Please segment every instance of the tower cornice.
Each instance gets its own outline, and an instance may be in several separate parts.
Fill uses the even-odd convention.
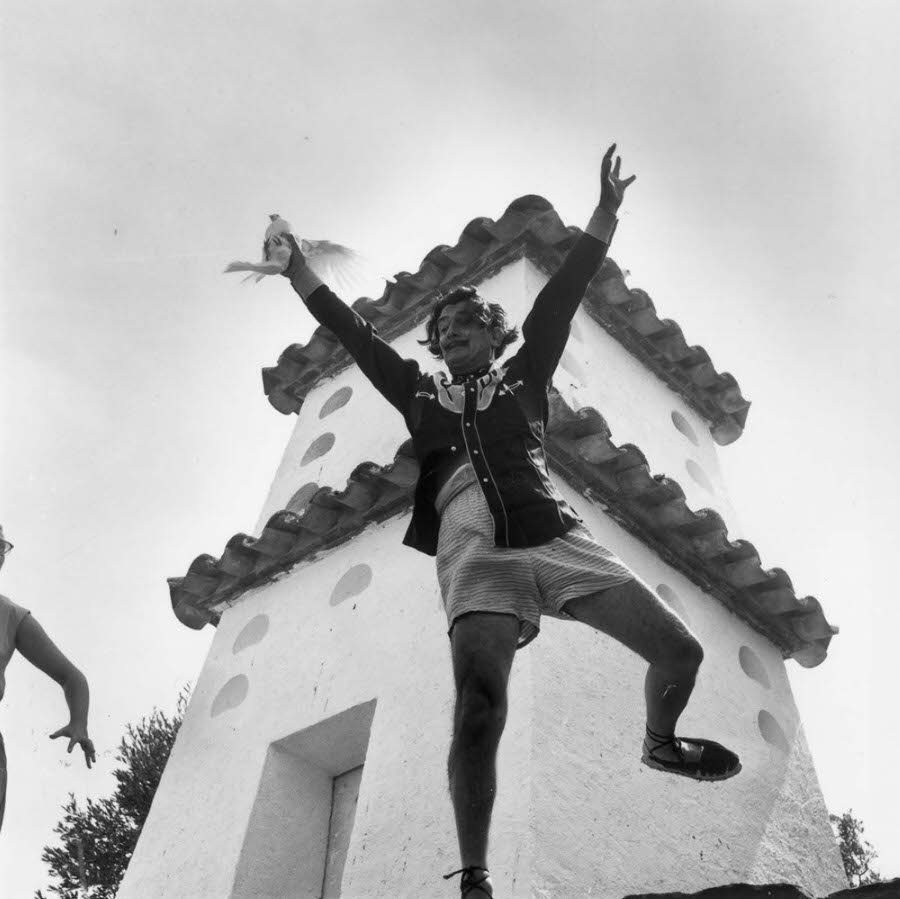
[[[547,199],[531,194],[513,201],[497,221],[480,216],[467,224],[455,246],[439,245],[427,254],[416,273],[400,272],[379,299],[361,298],[352,304],[355,311],[378,330],[381,337],[389,342],[425,321],[435,298],[462,283],[480,283],[511,262],[525,257],[549,276],[559,267],[567,252],[582,231],[565,225]],[[733,442],[743,431],[750,405],[732,374],[717,371],[703,346],[689,346],[677,322],[659,318],[650,296],[641,289],[628,287],[617,264],[609,257],[589,287],[582,304],[592,318],[705,419],[716,442],[723,445]],[[262,369],[264,390],[271,404],[284,415],[298,412],[310,390],[321,381],[333,377],[354,362],[329,330],[319,326],[307,344],[291,344],[281,354],[275,366]]]
[[[680,484],[665,475],[652,474],[643,452],[632,444],[616,445],[604,417],[593,408],[572,409],[554,389],[545,446],[551,468],[577,490],[603,507],[606,514],[645,543],[667,563],[695,583],[805,668],[821,664],[837,628],[828,623],[818,599],[798,596],[787,574],[780,568],[764,569],[756,549],[748,540],[729,540],[725,522],[713,509],[690,510]],[[170,597],[176,616],[187,626],[197,628],[217,620],[220,610],[236,602],[241,595],[274,579],[294,567],[353,538],[370,525],[406,512],[411,507],[418,468],[409,439],[400,446],[391,465],[381,466],[367,461],[354,468],[343,491],[320,487],[301,514],[282,509],[271,516],[257,539],[241,533],[230,538],[221,556],[198,555],[183,577],[169,578]]]

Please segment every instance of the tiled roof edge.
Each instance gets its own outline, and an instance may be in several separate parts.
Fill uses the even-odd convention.
[[[366,461],[354,469],[343,492],[322,486],[312,497],[302,514],[281,510],[271,515],[258,539],[241,533],[230,538],[220,558],[203,553],[191,563],[185,576],[168,579],[171,602],[176,615],[187,626],[199,629],[207,623],[217,624],[215,606],[220,603],[232,601],[248,590],[272,580],[298,563],[349,540],[368,526],[403,512],[410,506],[418,469],[410,439],[399,447],[392,464],[383,467]]]
[[[730,541],[724,520],[712,509],[690,510],[681,487],[673,478],[651,474],[645,455],[634,445],[613,443],[608,425],[598,411],[588,407],[574,411],[555,390],[551,395],[551,421],[545,446],[552,467],[579,491],[600,504],[611,517],[653,549],[667,563],[693,581],[782,649],[783,653],[805,667],[813,667],[824,661],[831,638],[838,631],[826,621],[820,602],[812,596],[798,597],[786,572],[779,568],[763,569],[757,549],[747,540]]]
[[[814,597],[797,597],[787,573],[780,569],[763,569],[755,547],[745,540],[729,541],[725,522],[711,509],[691,510],[678,483],[662,475],[653,476],[641,451],[631,444],[615,445],[604,418],[593,408],[571,409],[557,391],[553,391],[546,447],[553,468],[583,494],[602,505],[613,519],[648,545],[668,563],[703,588],[806,668],[823,662],[832,636],[838,631],[826,621],[821,605]],[[218,614],[216,607],[235,601],[242,593],[269,581],[299,563],[349,540],[370,525],[406,511],[410,507],[418,470],[410,439],[405,441],[388,467],[365,462],[353,470],[343,492],[323,487],[316,492],[301,515],[284,509],[271,516],[258,539],[240,533],[230,538],[221,557],[202,555],[193,561],[184,577],[169,579],[171,601],[177,617],[189,627],[201,627]]]
[[[565,226],[550,203],[540,196],[528,195],[513,201],[497,221],[483,217],[474,219],[464,228],[456,246],[437,246],[427,255],[416,273],[400,272],[379,299],[359,298],[352,307],[387,340],[404,333],[424,319],[434,298],[458,284],[484,280],[495,269],[524,253],[548,273],[555,271],[581,230]],[[678,393],[708,421],[713,438],[722,445],[732,442],[742,433],[750,405],[731,374],[717,372],[703,346],[689,346],[679,326],[672,320],[658,318],[651,298],[643,290],[626,287],[621,270],[609,257],[587,291],[584,303],[588,314]],[[292,344],[282,352],[276,365],[262,369],[263,386],[270,403],[283,414],[297,413],[310,389],[322,379],[333,377],[353,362],[330,330],[319,326],[307,344]]]

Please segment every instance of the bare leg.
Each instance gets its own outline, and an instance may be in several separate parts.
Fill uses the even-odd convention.
[[[456,701],[453,736],[448,763],[450,790],[455,815],[462,866],[487,869],[487,851],[490,822],[496,791],[496,754],[506,720],[508,679],[518,639],[519,625],[516,616],[491,613],[470,613],[457,620],[451,635],[451,647],[457,696]],[[484,893],[492,894],[492,887],[489,878],[482,883]]]
[[[722,779],[740,771],[740,763],[733,753],[714,743],[674,741],[674,733],[677,722],[690,697],[703,656],[701,645],[682,620],[652,592],[638,581],[630,581],[599,593],[577,598],[566,603],[563,610],[573,617],[609,635],[637,653],[650,664],[644,683],[648,734],[645,740],[645,750],[651,751],[653,762],[680,763],[678,772],[703,779]]]
[[[671,734],[692,692],[703,654],[701,644],[678,616],[646,587],[638,581],[630,581],[600,593],[577,598],[564,605],[565,612],[614,638],[638,654],[650,664],[644,684],[648,727],[656,733]]]

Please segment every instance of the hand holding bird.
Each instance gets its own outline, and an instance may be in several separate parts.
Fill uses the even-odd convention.
[[[244,281],[252,279],[257,283],[267,276],[283,274],[290,263],[294,246],[299,249],[307,266],[321,279],[343,293],[353,290],[357,285],[371,279],[371,273],[362,256],[350,248],[327,240],[300,239],[299,244],[293,236],[291,225],[278,214],[272,214],[263,240],[263,259],[258,263],[240,261],[232,262],[226,267],[225,272],[250,272]]]

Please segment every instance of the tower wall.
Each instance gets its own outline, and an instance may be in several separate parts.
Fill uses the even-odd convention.
[[[350,542],[247,595],[224,613],[122,891],[120,899],[153,899],[176,894],[197,897],[319,896],[318,891],[269,892],[238,877],[249,847],[259,853],[260,831],[254,824],[275,797],[294,792],[301,817],[322,817],[322,806],[289,770],[282,781],[265,780],[271,745],[299,739],[314,726],[374,701],[357,808],[343,874],[343,897],[392,896],[400,878],[407,895],[442,895],[439,875],[458,866],[445,770],[453,700],[449,645],[432,559],[400,546],[407,514],[369,529]],[[685,616],[705,646],[706,658],[682,730],[720,739],[740,752],[745,768],[736,779],[709,785],[653,772],[640,764],[643,663],[617,643],[576,623],[545,619],[540,636],[516,657],[511,677],[509,723],[501,744],[499,796],[494,816],[491,861],[497,882],[510,897],[618,897],[657,890],[695,890],[718,883],[790,881],[818,896],[843,886],[840,863],[781,657],[772,645],[604,515],[599,508],[564,484],[562,490],[596,535]],[[289,852],[277,842],[292,826],[289,807],[281,809],[269,854],[270,882],[300,881],[311,865],[295,870],[297,858],[321,855],[322,829]],[[355,762],[335,760],[331,775]]]
[[[326,874],[332,812],[331,778],[362,768],[356,809],[342,806],[341,819],[349,830],[339,882],[345,898],[452,894],[439,875],[459,866],[445,768],[454,703],[449,648],[433,560],[400,545],[409,513],[377,525],[239,597],[222,618],[119,897],[123,899],[318,897]],[[664,775],[640,765],[645,664],[617,643],[579,624],[545,618],[541,635],[516,657],[511,676],[509,721],[499,751],[499,793],[492,832],[491,868],[504,896],[617,899],[629,893],[699,889],[720,883],[789,881],[818,896],[844,886],[842,868],[780,653],[775,646],[608,517],[601,507],[556,478],[562,492],[594,533],[689,623],[707,653],[681,732],[720,739],[740,753],[744,767],[739,777],[713,785]],[[554,383],[571,407],[593,406],[607,419],[615,444],[634,443],[646,454],[651,470],[678,480],[692,509],[715,508],[732,527],[735,520],[706,423],[692,408],[580,309]],[[327,486],[340,491],[359,462],[387,465],[408,435],[402,419],[353,366],[310,390],[264,505],[258,532],[276,510],[302,507],[304,489]],[[520,259],[478,286],[483,295],[504,305],[519,325],[546,278],[530,261]],[[417,343],[421,327],[396,339],[394,348],[432,370],[439,367]]]

